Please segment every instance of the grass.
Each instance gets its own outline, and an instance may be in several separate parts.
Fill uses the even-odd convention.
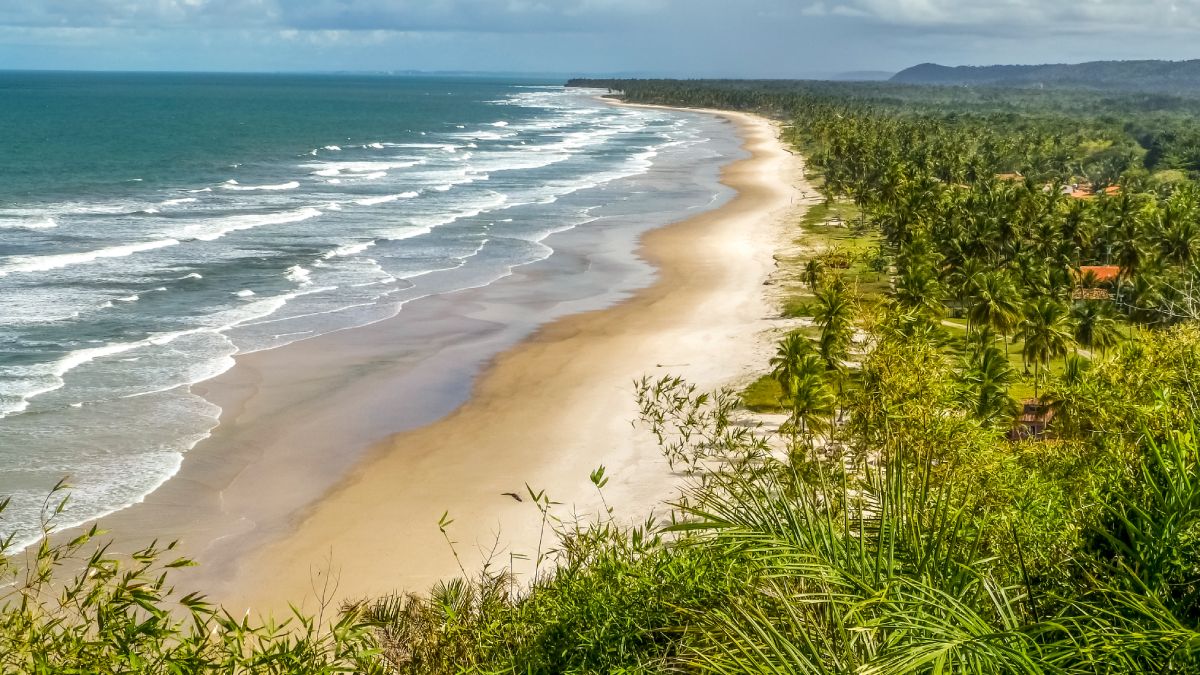
[[[880,237],[877,232],[856,230],[860,214],[859,208],[849,201],[837,200],[811,205],[795,223],[801,231],[795,242],[806,252],[799,255],[777,257],[779,266],[788,280],[788,291],[782,299],[781,316],[788,318],[807,318],[812,316],[811,303],[813,299],[812,291],[801,284],[805,265],[812,258],[833,251],[846,255],[850,261],[848,267],[832,270],[841,275],[856,289],[860,300],[869,303],[883,296],[891,286],[887,275],[873,270],[868,263],[869,257],[879,246]],[[754,412],[780,412],[782,391],[778,383],[764,374],[739,393],[745,407]],[[812,340],[819,338],[819,330],[812,326],[803,326],[793,330]]]
[[[744,406],[753,412],[766,413],[779,412],[783,409],[780,402],[783,396],[782,388],[776,380],[769,375],[762,375],[743,390],[740,395]]]
[[[872,269],[868,263],[869,257],[878,247],[880,239],[877,232],[856,230],[860,216],[859,208],[850,202],[839,200],[811,205],[795,223],[801,231],[795,242],[806,251],[798,255],[778,257],[778,262],[788,278],[797,282],[784,299],[783,317],[806,317],[804,305],[812,296],[809,290],[799,285],[806,264],[810,259],[833,252],[843,254],[851,260],[848,268],[834,270],[856,287],[865,301],[881,296],[889,288],[890,282],[887,276]]]
[[[1021,374],[1021,380],[1010,388],[1010,395],[1018,400],[1035,398],[1032,363],[1027,365],[1023,357],[1024,341],[1014,340],[1007,345],[1007,354],[1009,365],[1017,372]],[[946,319],[941,323],[951,337],[946,349],[947,354],[957,357],[965,356],[967,335],[966,323],[965,319]],[[1062,375],[1065,370],[1067,358],[1075,354],[1073,349],[1064,357],[1054,357],[1042,373],[1043,378]]]

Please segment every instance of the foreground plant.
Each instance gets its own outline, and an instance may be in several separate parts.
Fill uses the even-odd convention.
[[[100,531],[93,527],[69,541],[51,536],[55,518],[66,504],[63,483],[52,491],[43,525],[43,539],[19,559],[6,557],[12,539],[0,548],[0,577],[5,585],[0,592],[0,672],[45,674],[76,673],[382,673],[373,626],[358,610],[345,611],[329,622],[294,610],[290,618],[280,621],[236,617],[210,604],[201,594],[177,592],[168,582],[169,572],[194,564],[174,554],[175,544],[149,546],[130,554],[113,553],[108,544],[97,544]]]

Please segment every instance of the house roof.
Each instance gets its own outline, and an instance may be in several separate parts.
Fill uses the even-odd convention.
[[[1107,196],[1115,196],[1120,194],[1121,188],[1115,185],[1109,186],[1100,191],[1095,191],[1090,184],[1082,183],[1077,186],[1069,193],[1071,197],[1079,199],[1090,199],[1095,198],[1097,194],[1102,193]]]
[[[1036,399],[1027,399],[1022,402],[1022,411],[1017,420],[1018,424],[1048,423],[1054,417],[1054,411],[1050,406]]]
[[[1121,267],[1114,265],[1095,265],[1093,266],[1081,266],[1078,273],[1081,277],[1091,272],[1098,281],[1104,282],[1116,280],[1120,277]]]

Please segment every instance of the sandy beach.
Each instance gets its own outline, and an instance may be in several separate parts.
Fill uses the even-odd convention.
[[[764,283],[774,268],[773,255],[801,201],[801,161],[783,148],[770,121],[747,115],[720,112],[736,124],[752,157],[727,165],[721,180],[738,192],[725,206],[645,235],[639,252],[659,270],[657,281],[618,306],[563,318],[539,329],[533,337],[495,359],[475,385],[468,402],[439,421],[380,443],[349,477],[307,511],[294,529],[244,556],[217,596],[232,608],[280,608],[287,599],[312,608],[322,587],[332,601],[428,587],[432,582],[459,574],[458,564],[436,525],[444,512],[455,521],[449,531],[466,566],[477,568],[487,556],[507,565],[510,553],[536,555],[540,519],[527,497],[522,503],[503,493],[525,494],[525,485],[548,492],[560,514],[594,512],[600,504],[587,476],[601,464],[612,477],[604,495],[622,517],[643,517],[671,493],[675,480],[648,434],[631,426],[635,413],[633,380],[644,375],[678,374],[707,389],[741,383],[766,361],[776,321]]]
[[[178,473],[143,501],[100,520],[119,553],[156,541],[180,541],[180,551],[200,564],[174,574],[177,587],[203,591],[232,611],[284,614],[290,602],[311,611],[319,604],[401,591],[425,591],[437,580],[460,575],[460,567],[437,525],[444,512],[454,521],[449,531],[467,571],[536,554],[541,517],[526,495],[526,486],[547,492],[559,517],[598,513],[602,503],[588,475],[603,464],[610,479],[603,496],[621,519],[641,521],[672,496],[677,482],[649,433],[630,425],[636,416],[634,381],[644,376],[680,375],[704,389],[742,385],[762,370],[785,323],[779,319],[768,280],[775,268],[774,254],[791,246],[797,214],[814,195],[803,181],[802,160],[782,147],[775,124],[759,117],[711,111],[733,125],[745,158],[725,164],[719,175],[728,195],[721,205],[680,221],[677,211],[627,215],[627,219],[674,223],[647,231],[647,226],[577,229],[555,245],[556,254],[483,288],[432,296],[412,303],[396,318],[238,357],[232,370],[193,389],[223,410],[211,437],[189,452]],[[716,177],[667,172],[654,180],[708,185]],[[527,572],[531,563],[517,560],[516,570]]]

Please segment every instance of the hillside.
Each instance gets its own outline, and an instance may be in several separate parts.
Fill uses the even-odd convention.
[[[974,85],[1026,87],[1075,87],[1168,93],[1200,94],[1200,60],[1180,61],[1101,61],[1077,64],[967,66],[952,67],[929,63],[918,65],[902,71],[891,78],[892,82],[908,84]]]

